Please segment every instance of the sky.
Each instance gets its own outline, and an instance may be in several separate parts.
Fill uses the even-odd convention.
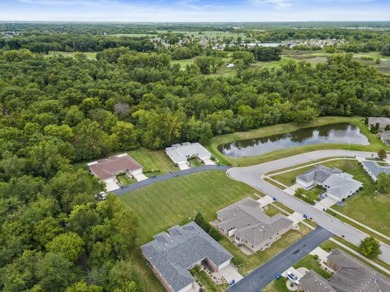
[[[256,22],[279,21],[377,21],[390,20],[390,0],[243,0],[239,1],[227,0],[0,0],[0,21],[68,21],[121,22]]]

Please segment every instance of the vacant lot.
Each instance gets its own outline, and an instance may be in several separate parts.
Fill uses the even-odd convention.
[[[149,150],[142,148],[132,151],[130,151],[129,154],[131,156],[140,163],[143,167],[143,171],[147,176],[156,175],[167,173],[170,171],[178,171],[180,168],[176,167],[166,154],[164,150],[154,151]]]
[[[155,234],[165,230],[174,225],[184,223],[192,220],[197,212],[201,212],[207,221],[216,218],[216,211],[245,197],[253,195],[256,191],[247,185],[228,179],[224,171],[207,171],[183,177],[178,177],[171,180],[162,182],[131,192],[120,197],[137,215],[140,223],[139,230],[139,239],[140,245],[151,240]]]

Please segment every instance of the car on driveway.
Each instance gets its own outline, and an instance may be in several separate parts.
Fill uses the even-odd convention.
[[[298,277],[293,273],[290,271],[288,271],[287,274],[288,279],[290,280],[297,285],[299,285]]]

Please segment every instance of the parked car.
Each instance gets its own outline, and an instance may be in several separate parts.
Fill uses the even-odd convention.
[[[298,277],[296,275],[289,271],[288,273],[287,271],[287,274],[288,278],[292,280],[293,281],[299,280],[298,279]]]
[[[289,271],[288,270],[287,275],[288,279],[295,283],[295,285],[299,286],[297,285],[299,285],[298,277],[293,273]]]

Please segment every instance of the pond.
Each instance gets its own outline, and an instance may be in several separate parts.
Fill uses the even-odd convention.
[[[363,135],[358,127],[347,123],[339,123],[309,128],[300,129],[296,131],[284,134],[281,134],[258,138],[237,141],[225,144],[219,145],[218,150],[227,156],[236,157],[255,156],[260,155],[274,151],[287,148],[313,144],[325,143],[342,144],[347,144],[370,145],[367,137]]]

